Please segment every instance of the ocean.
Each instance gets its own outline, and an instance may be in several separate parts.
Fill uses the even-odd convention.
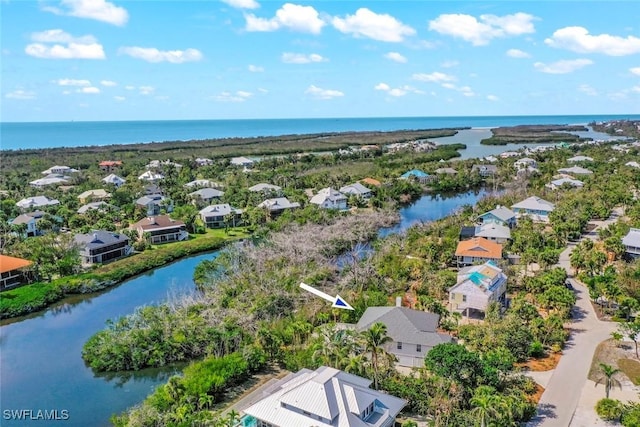
[[[493,116],[423,117],[344,118],[208,120],[142,121],[51,122],[0,122],[0,150],[10,150],[90,146],[104,146],[120,144],[194,140],[239,137],[274,136],[283,135],[354,131],[387,131],[417,129],[432,129],[461,127],[486,128],[527,124],[587,124],[594,121],[603,121],[619,119],[640,120],[640,115],[569,115],[547,116]]]

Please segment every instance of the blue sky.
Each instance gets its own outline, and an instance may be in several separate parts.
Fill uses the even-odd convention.
[[[1,121],[131,120],[417,116],[597,114],[640,114],[640,2],[543,1],[529,2],[503,1],[336,1],[294,2],[247,0],[153,1],[81,0],[32,1],[0,0],[2,64]]]

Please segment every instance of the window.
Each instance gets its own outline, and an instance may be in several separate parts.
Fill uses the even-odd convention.
[[[397,349],[400,350],[402,349],[402,342],[397,342]]]
[[[462,295],[462,300],[463,302],[467,302],[467,295],[462,294],[464,295]]]
[[[416,350],[417,352],[421,352],[422,350],[421,344],[417,344],[416,346]]]

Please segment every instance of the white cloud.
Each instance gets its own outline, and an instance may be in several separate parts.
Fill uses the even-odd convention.
[[[392,16],[387,14],[377,14],[366,8],[361,8],[356,11],[355,15],[348,15],[343,19],[335,16],[332,21],[333,26],[339,31],[346,34],[352,34],[356,37],[364,37],[386,42],[402,42],[405,37],[414,35],[416,32],[413,28],[402,23]]]
[[[64,79],[60,79],[52,81],[60,86],[77,86],[82,87],[91,86],[91,82],[88,80]]]
[[[31,33],[31,39],[36,43],[31,43],[25,47],[25,53],[38,58],[49,59],[102,59],[106,58],[102,45],[99,44],[93,36],[89,35],[79,37],[75,37],[67,33],[60,29],[54,29],[41,32]]]
[[[557,61],[553,63],[547,64],[540,62],[534,63],[534,67],[540,71],[545,73],[554,74],[565,74],[570,73],[586,66],[593,64],[593,61],[586,59],[576,59],[574,60],[563,60]]]
[[[13,91],[6,94],[5,97],[10,99],[25,100],[29,100],[36,99],[36,95],[35,92],[31,91],[27,91],[20,89],[18,89]]]
[[[413,87],[408,85],[406,85],[396,88],[391,88],[388,84],[384,83],[378,83],[374,88],[375,90],[384,91],[389,95],[395,97],[400,97],[405,95],[411,93],[423,94],[424,92]]]
[[[141,86],[137,89],[139,90],[139,94],[144,95],[151,95],[155,92],[155,88],[152,86]]]
[[[459,62],[455,60],[449,60],[447,61],[443,61],[445,62],[441,63],[441,67],[446,68],[450,68],[455,67],[459,65]]]
[[[495,102],[499,101],[499,97],[495,95],[487,95],[487,100],[494,102]]]
[[[294,53],[283,53],[281,57],[282,62],[286,63],[301,64],[313,63],[324,62],[328,61],[328,59],[321,56],[321,55],[313,53],[308,55],[304,54]]]
[[[405,63],[407,62],[407,58],[397,52],[390,52],[386,54],[385,53],[384,57],[392,61],[400,63]]]
[[[520,35],[535,32],[533,22],[536,18],[529,14],[519,12],[514,14],[502,16],[488,15],[480,15],[479,20],[473,16],[464,14],[442,14],[435,19],[429,22],[429,29],[442,34],[462,39],[471,43],[476,46],[485,45],[495,38]]]
[[[313,97],[317,99],[327,100],[332,99],[336,97],[340,97],[345,96],[343,92],[336,90],[328,89],[324,89],[317,87],[314,85],[310,85],[305,91],[304,93]]]
[[[423,73],[412,74],[412,79],[415,80],[425,82],[432,82],[439,83],[456,81],[457,80],[455,76],[450,75],[440,72],[434,72],[429,74]]]
[[[128,20],[128,13],[125,9],[104,0],[61,0],[60,7],[48,6],[42,7],[42,10],[54,13],[60,15],[64,15],[97,20],[119,26],[123,26]]]
[[[250,98],[250,97],[254,95],[250,92],[244,91],[237,91],[234,93],[228,91],[224,91],[214,97],[215,100],[223,102],[243,102]]]
[[[576,26],[562,28],[553,33],[552,37],[545,39],[545,44],[552,47],[564,49],[580,53],[598,53],[611,56],[622,56],[640,53],[640,38],[632,36],[628,36],[625,38],[608,34],[590,35],[587,28]]]
[[[107,80],[103,80],[99,83],[102,85],[108,87],[112,87],[117,86],[117,83],[113,81]]]
[[[311,6],[304,6],[287,3],[277,10],[274,17],[269,19],[257,17],[252,14],[246,14],[245,17],[246,22],[245,29],[251,32],[264,32],[275,31],[282,28],[287,28],[293,31],[306,33],[319,34],[326,23],[319,17],[319,13]]]
[[[375,90],[388,91],[390,90],[390,86],[388,84],[384,83],[380,82],[382,83],[377,84],[374,88]]]
[[[260,7],[259,3],[258,3],[254,0],[221,0],[222,2],[227,4],[232,7],[240,9],[256,9]]]
[[[125,101],[126,99],[125,97],[121,96],[114,96],[113,99],[119,102]]]
[[[76,92],[80,93],[89,94],[98,94],[100,93],[100,89],[96,87],[91,86],[89,87],[83,87],[76,90]]]
[[[633,74],[640,76],[640,67],[633,67],[635,68],[630,68],[629,72],[630,71]]]
[[[248,67],[248,71],[256,73],[265,71],[264,70],[264,68],[260,66],[256,66],[256,65],[251,64]]]
[[[532,55],[524,51],[517,49],[511,49],[507,50],[506,55],[513,58],[528,58]]]
[[[151,63],[168,62],[176,64],[180,63],[189,62],[200,61],[203,56],[199,50],[191,48],[184,50],[161,51],[155,48],[131,47],[121,47],[118,52],[132,57],[144,60]]]
[[[583,84],[578,87],[578,89],[579,91],[586,94],[590,96],[596,96],[599,94],[598,93],[594,88],[587,84]]]

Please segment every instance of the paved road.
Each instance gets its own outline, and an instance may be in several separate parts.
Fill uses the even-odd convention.
[[[563,354],[547,385],[538,405],[538,415],[527,426],[566,427],[570,425],[588,375],[594,352],[599,343],[609,338],[611,333],[617,329],[615,323],[599,321],[596,316],[590,303],[588,289],[571,279],[576,292],[577,300],[574,310],[574,320],[571,326],[571,335],[563,350]],[[570,254],[575,246],[571,245],[560,254],[558,266],[565,268],[571,277],[572,271],[569,260]],[[617,211],[608,220],[595,223],[600,227],[605,227],[609,224],[616,221],[621,212]],[[597,239],[597,229],[582,238]]]

